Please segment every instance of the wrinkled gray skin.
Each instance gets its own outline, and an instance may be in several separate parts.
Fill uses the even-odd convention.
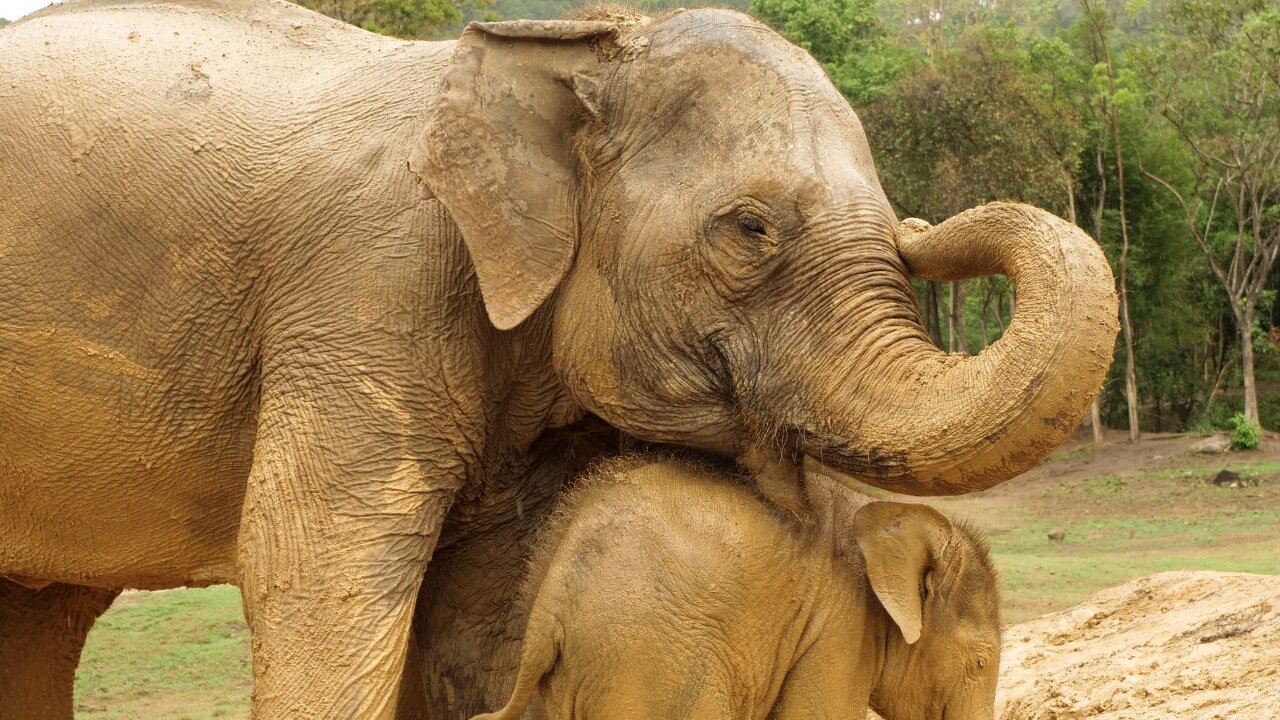
[[[873,501],[818,475],[807,480],[814,522],[802,525],[753,494],[740,478],[683,460],[648,461],[641,457],[612,461],[561,500],[543,532],[528,583],[531,607],[520,669],[510,701],[499,711],[474,720],[519,720],[531,700],[542,699],[535,716],[559,720],[615,720],[647,718],[715,720],[864,720],[869,705],[888,720],[992,720],[998,670],[1001,628],[996,577],[982,540],[925,505]]]
[[[379,37],[273,0],[79,0],[54,6],[1,30],[0,37],[0,497],[1,642],[40,592],[64,598],[91,587],[82,627],[117,588],[238,583],[253,636],[255,717],[388,717],[393,713],[417,594],[451,505],[489,492],[500,467],[520,461],[536,437],[591,413],[644,440],[679,443],[794,469],[804,451],[885,487],[920,493],[973,491],[1011,477],[1053,449],[1085,411],[1111,353],[1116,311],[1105,259],[1080,231],[1034,208],[993,203],[930,229],[898,225],[884,198],[858,120],[810,57],[742,14],[714,10],[681,12],[647,24],[635,18],[472,25],[458,42],[414,43]],[[1019,284],[1019,314],[1001,342],[974,359],[949,358],[930,346],[918,323],[906,267],[932,278],[1006,272]],[[0,672],[0,715],[26,704],[28,687]],[[71,714],[68,687],[51,713]]]

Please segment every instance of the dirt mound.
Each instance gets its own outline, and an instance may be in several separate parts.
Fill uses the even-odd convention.
[[[1007,629],[996,715],[1003,720],[1218,720],[1280,720],[1280,576],[1203,572],[1169,572],[1146,577],[1100,592],[1076,607]]]

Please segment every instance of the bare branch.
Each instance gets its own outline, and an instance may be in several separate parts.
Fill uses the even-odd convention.
[[[1229,283],[1220,265],[1208,247],[1204,236],[1200,234],[1193,214],[1182,194],[1169,182],[1146,169],[1143,163],[1139,159],[1139,168],[1142,173],[1165,188],[1176,198],[1183,210],[1189,230],[1204,254],[1214,274],[1225,288],[1229,288]],[[1206,234],[1210,228],[1206,224]]]

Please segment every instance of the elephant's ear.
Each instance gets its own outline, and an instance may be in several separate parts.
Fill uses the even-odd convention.
[[[573,147],[574,126],[593,104],[581,95],[580,73],[597,64],[597,43],[616,34],[616,24],[596,21],[520,21],[471,24],[463,32],[443,77],[442,93],[410,158],[410,165],[446,207],[461,232],[475,268],[488,315],[496,327],[507,330],[521,323],[552,293],[572,263],[577,241],[576,191],[580,180]]]
[[[927,505],[890,502],[872,502],[859,509],[853,519],[853,534],[864,558],[869,582],[876,597],[900,629],[906,642],[910,644],[918,641],[922,628],[926,576],[931,570],[935,555],[933,550],[951,531],[952,526],[945,516]]]

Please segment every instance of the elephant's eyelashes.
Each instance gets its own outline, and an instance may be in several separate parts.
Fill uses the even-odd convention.
[[[755,215],[750,213],[743,213],[738,216],[739,228],[747,235],[760,238],[767,237],[767,229],[762,219]]]
[[[734,297],[753,290],[769,276],[771,269],[778,266],[780,236],[778,226],[768,208],[761,203],[751,201],[736,200],[711,215],[701,234],[698,250],[705,267],[727,297]]]

